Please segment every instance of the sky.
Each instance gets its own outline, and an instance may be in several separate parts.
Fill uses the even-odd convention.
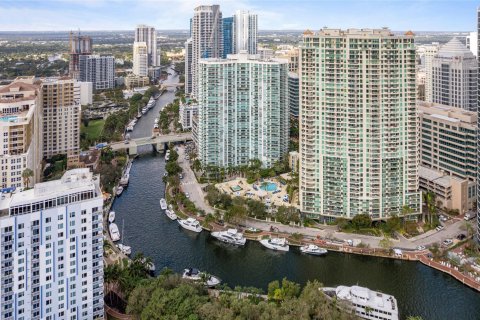
[[[0,31],[25,31],[108,30],[131,30],[138,24],[146,24],[154,26],[158,30],[187,29],[195,6],[202,4],[219,4],[224,17],[232,15],[238,9],[250,10],[258,14],[259,30],[301,30],[308,29],[317,30],[323,27],[338,28],[374,28],[387,27],[396,31],[474,31],[476,27],[476,12],[480,1],[466,0],[218,0],[214,2],[191,0],[0,0]]]

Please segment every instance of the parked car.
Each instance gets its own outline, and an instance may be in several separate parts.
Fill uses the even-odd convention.
[[[422,245],[420,245],[416,247],[417,252],[418,251],[422,251],[426,249],[426,247]]]
[[[445,229],[445,227],[440,225],[441,226],[437,226],[435,229],[436,231],[440,231]]]
[[[453,242],[453,240],[451,239],[446,239],[442,242],[442,246],[443,245],[447,247],[450,246]]]
[[[185,192],[186,199],[187,197],[189,200],[190,196],[188,192],[187,192]]]
[[[443,222],[445,222],[449,219],[447,217],[441,214],[440,216],[439,214],[439,220]]]

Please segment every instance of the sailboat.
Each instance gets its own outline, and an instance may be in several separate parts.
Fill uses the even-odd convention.
[[[131,247],[123,244],[123,240],[122,239],[122,243],[118,244],[117,246],[120,251],[124,254],[128,256],[131,254]],[[123,239],[125,239],[124,228],[124,221],[122,218],[122,229]]]

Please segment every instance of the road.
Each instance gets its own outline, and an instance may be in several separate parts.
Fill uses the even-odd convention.
[[[189,161],[185,159],[185,150],[183,146],[178,146],[177,151],[179,155],[178,162],[181,167],[183,171],[183,178],[181,181],[181,188],[183,192],[189,193],[190,199],[196,206],[198,208],[205,211],[207,213],[213,213],[214,211],[206,202],[204,198],[205,195],[202,189],[205,185],[200,185],[197,181],[194,173],[190,167]]]

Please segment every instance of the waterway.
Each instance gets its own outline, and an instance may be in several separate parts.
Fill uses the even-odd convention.
[[[132,247],[133,254],[141,252],[152,258],[158,270],[167,267],[181,273],[185,267],[196,267],[218,276],[231,286],[253,286],[265,289],[270,281],[279,280],[285,277],[302,284],[315,279],[327,286],[346,285],[359,285],[394,295],[397,299],[402,320],[411,315],[418,315],[426,319],[480,319],[480,294],[447,275],[425,266],[420,263],[331,252],[324,257],[303,256],[296,247],[286,254],[264,249],[259,243],[249,241],[243,248],[237,248],[220,243],[212,239],[207,232],[196,234],[181,229],[176,222],[172,222],[160,211],[159,198],[164,197],[165,187],[162,181],[164,170],[164,156],[153,152],[149,146],[145,146],[140,152],[139,158],[135,160],[130,173],[130,183],[128,187],[113,205],[119,226],[124,222],[124,242]],[[163,105],[173,100],[174,94],[172,90],[164,94],[155,107],[136,126],[132,137],[150,136],[154,119]],[[170,77],[167,81],[174,82],[176,77]]]

